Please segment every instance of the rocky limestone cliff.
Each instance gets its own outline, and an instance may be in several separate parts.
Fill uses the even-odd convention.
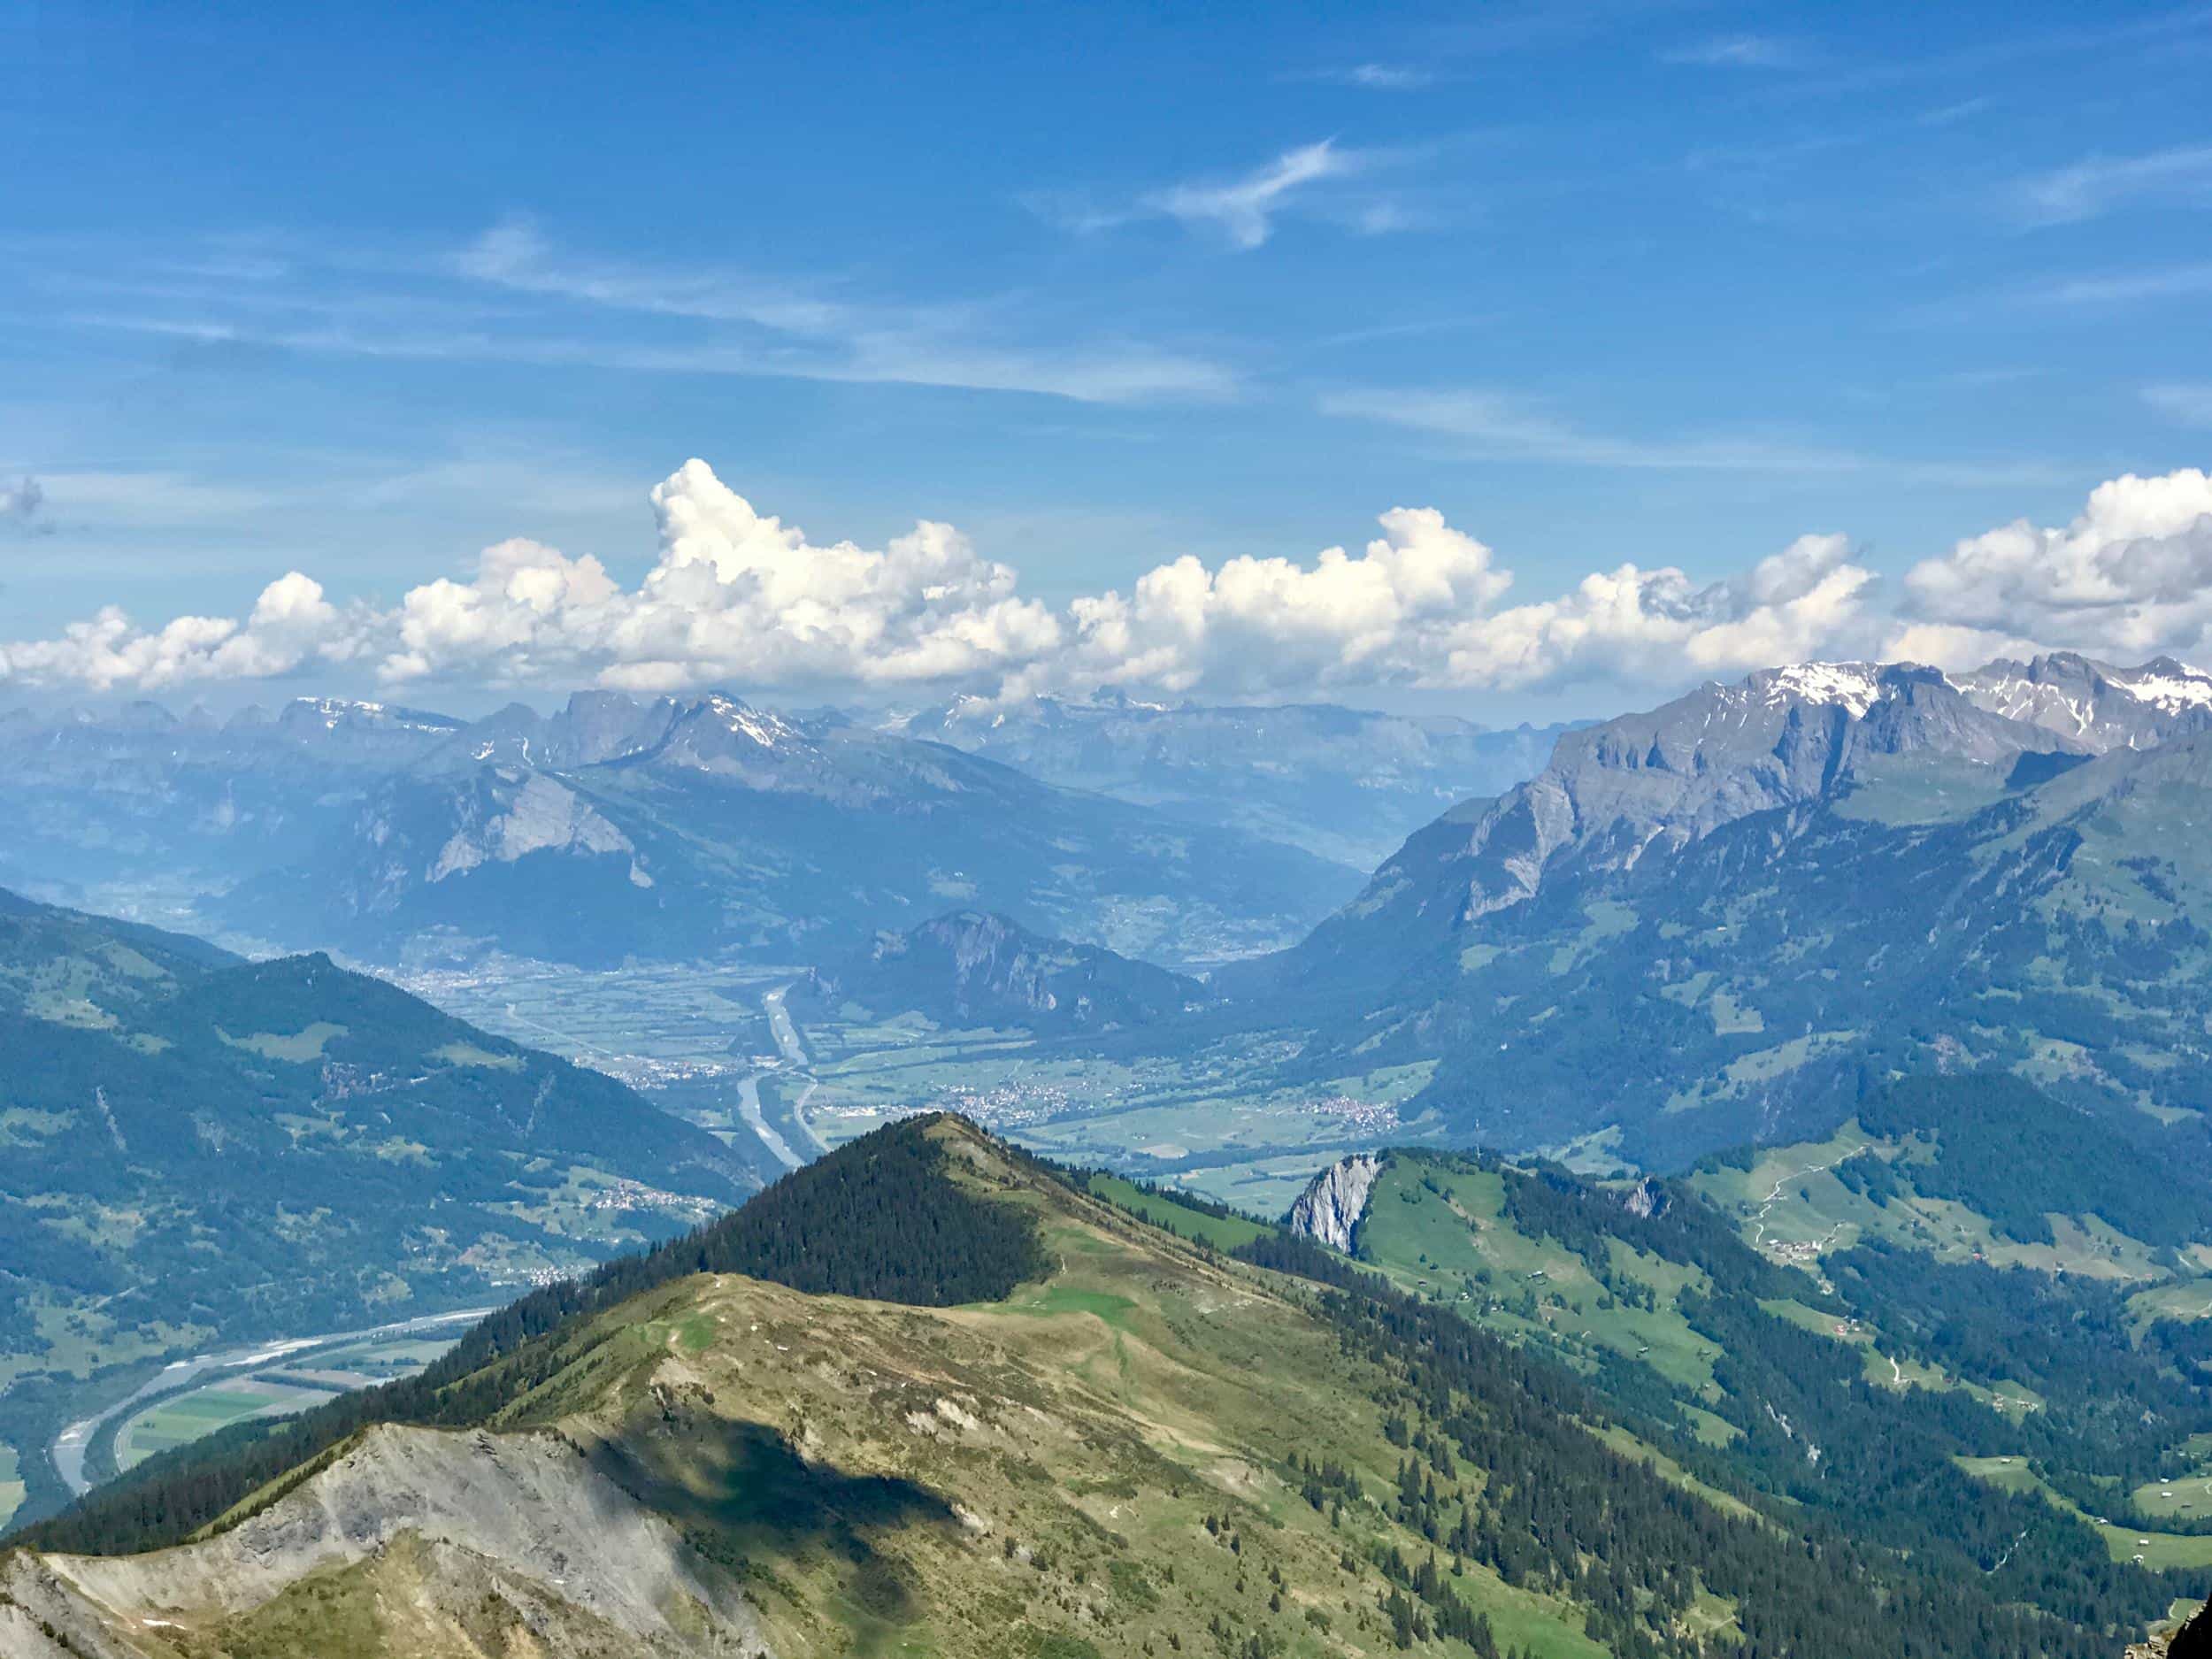
[[[484,1633],[444,1627],[463,1611],[502,1632],[527,1631],[527,1651],[547,1655],[627,1655],[751,1659],[767,1651],[737,1586],[696,1556],[674,1525],[641,1503],[597,1467],[589,1453],[557,1433],[453,1432],[384,1425],[267,1509],[200,1543],[138,1556],[15,1555],[0,1572],[0,1655],[165,1655],[196,1648],[195,1637],[266,1619],[303,1578],[336,1586],[355,1573],[360,1594],[385,1607],[411,1607],[440,1626],[391,1632],[416,1652],[469,1651],[460,1638]]]
[[[1346,1157],[1318,1173],[1292,1206],[1286,1221],[1292,1231],[1349,1253],[1373,1187],[1383,1168],[1385,1160],[1372,1155],[1360,1154]]]

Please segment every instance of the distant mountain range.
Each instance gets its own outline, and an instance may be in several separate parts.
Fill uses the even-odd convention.
[[[382,959],[424,933],[495,941],[511,951],[587,964],[731,956],[785,962],[841,956],[887,926],[974,902],[1051,932],[1173,962],[1215,960],[1288,943],[1357,887],[1358,872],[1291,847],[1049,784],[956,749],[856,727],[836,715],[782,716],[724,695],[645,702],[595,692],[546,717],[518,705],[480,722],[322,699],[215,726],[139,704],[118,716],[0,724],[0,805],[22,827],[0,851],[0,878],[96,897],[158,885],[217,925],[288,945],[330,945]]]
[[[1454,810],[1411,837],[1357,898],[1293,950],[1223,977],[1255,1018],[1317,1030],[1302,1063],[1327,1076],[1345,1063],[1432,1064],[1422,1106],[1442,1133],[1525,1148],[1595,1139],[1639,1161],[1678,1162],[1714,1147],[1832,1127],[1867,1090],[1895,1074],[1993,1064],[2018,1070],[2086,1107],[2193,1114],[2212,1108],[2206,1076],[2212,943],[2195,918],[2212,911],[2212,678],[2163,660],[2129,671],[2055,656],[1954,677],[1909,665],[1812,664],[1762,672],[1565,736],[1544,772],[1495,800]]]
[[[1370,870],[1438,810],[1470,797],[1494,795],[1536,774],[1569,725],[1494,730],[1448,716],[1408,717],[1328,705],[1231,706],[1159,705],[1107,692],[1088,699],[1038,697],[1008,703],[966,696],[913,715],[898,724],[902,733],[1000,760],[1053,784],[1095,791],[1176,815],[1295,845],[1334,861]]]
[[[379,960],[426,939],[590,964],[722,957],[813,965],[856,1002],[1056,1036],[1155,1026],[1170,1048],[1233,1030],[1278,1033],[1267,1087],[1372,1074],[1425,1079],[1400,1120],[1435,1137],[1670,1165],[1730,1143],[1816,1135],[1888,1079],[1939,1069],[2011,1068],[2085,1110],[2203,1110],[2212,860],[2201,852],[2212,733],[2212,678],[2166,658],[2124,669],[2062,653],[1952,674],[1906,664],[1802,664],[1703,687],[1660,708],[1559,733],[1535,773],[1431,814],[1359,889],[1346,868],[1240,827],[1252,803],[1348,834],[1333,803],[1363,794],[1395,810],[1546,737],[1333,710],[1155,709],[1117,700],[951,704],[884,733],[828,712],[780,715],[721,695],[677,701],[582,693],[550,716],[518,707],[472,724],[414,711],[319,700],[215,726],[142,706],[109,718],[0,725],[0,803],[22,827],[0,850],[10,875],[114,893],[158,879],[188,891],[200,918],[274,941],[334,945]],[[1044,782],[987,757],[992,750],[1153,803]],[[1174,969],[1210,972],[1203,995],[1185,993]]]

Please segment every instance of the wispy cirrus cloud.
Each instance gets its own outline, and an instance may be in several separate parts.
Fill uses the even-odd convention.
[[[1171,219],[1192,230],[1217,236],[1240,251],[1256,250],[1271,239],[1280,217],[1297,211],[1328,218],[1367,234],[1411,228],[1419,217],[1386,195],[1351,188],[1353,184],[1409,158],[1406,150],[1348,147],[1331,138],[1293,148],[1242,173],[1189,180],[1142,192],[1128,202],[1102,206],[1091,198],[1058,193],[1034,193],[1025,200],[1040,216],[1078,233],[1096,234],[1149,219]]]
[[[2032,223],[2045,226],[2082,222],[2099,218],[2137,202],[2212,204],[2212,144],[2174,147],[2132,157],[2093,156],[2023,180],[2016,191],[2021,211]]]
[[[2141,395],[2145,403],[2160,413],[2178,423],[2193,426],[2212,427],[2212,382],[2158,384],[2143,388]]]
[[[1324,414],[1386,424],[1455,441],[1484,453],[1578,465],[1633,469],[1675,470],[1836,472],[1855,468],[1857,458],[1845,452],[1783,444],[1763,437],[1724,437],[1678,440],[1643,440],[1594,434],[1516,394],[1493,388],[1413,389],[1370,388],[1325,392],[1317,402]]]
[[[1751,33],[1738,33],[1716,36],[1662,52],[1660,60],[1671,65],[1731,69],[1790,69],[1805,67],[1815,59],[1812,51],[1801,42],[1778,36]]]
[[[1877,472],[1941,484],[1978,485],[2045,482],[2065,474],[2043,462],[1975,463],[1919,459],[1904,461],[1824,444],[1793,442],[1763,434],[1717,434],[1679,438],[1648,439],[1594,432],[1523,396],[1494,388],[1347,388],[1323,394],[1317,406],[1325,414],[1389,425],[1432,435],[1474,454],[1588,467],[1638,471],[1717,472],[1798,476]]]
[[[1330,84],[1381,92],[1415,91],[1435,84],[1440,78],[1437,72],[1426,66],[1401,63],[1369,61],[1348,65],[1290,72],[1278,78],[1286,81]]]
[[[1029,394],[1108,404],[1227,399],[1240,389],[1237,373],[1210,355],[1087,326],[1073,330],[1014,295],[927,305],[857,296],[852,284],[814,283],[716,263],[613,258],[562,247],[527,218],[506,219],[461,246],[421,257],[350,258],[301,249],[219,282],[179,278],[177,259],[145,279],[102,272],[81,282],[58,271],[49,280],[73,303],[64,317],[76,326],[150,334],[199,345],[251,345],[306,354],[415,361],[504,362],[654,374],[751,376]]]
[[[2081,275],[2047,281],[2022,291],[2021,296],[2033,303],[2068,305],[2108,305],[2212,295],[2212,262]]]

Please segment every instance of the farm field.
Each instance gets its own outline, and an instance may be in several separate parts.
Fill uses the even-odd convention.
[[[780,1054],[763,1002],[769,994],[803,979],[804,970],[644,965],[607,973],[497,956],[479,967],[421,969],[393,976],[408,990],[485,1028],[615,1075],[748,1155],[764,1180],[784,1167],[743,1118],[740,1087],[754,1079],[764,1122],[803,1156],[918,1112],[951,1109],[1046,1156],[1082,1165],[1110,1167],[1266,1215],[1280,1214],[1318,1167],[1349,1150],[1423,1140],[1437,1126],[1401,1110],[1432,1073],[1430,1064],[1385,1068],[1313,1086],[1276,1086],[1271,1076],[1292,1048],[1268,1036],[1246,1036],[1175,1054],[1121,1056],[1003,1029],[941,1029],[918,1015],[880,1018],[856,1008],[792,1004],[803,1058]]]
[[[2097,1220],[2054,1216],[2050,1243],[2024,1243],[1998,1234],[1988,1217],[1957,1202],[1923,1196],[1909,1190],[1913,1151],[1869,1136],[1853,1121],[1826,1141],[1761,1148],[1748,1168],[1711,1161],[1692,1172],[1691,1184],[1737,1221],[1744,1240],[1777,1260],[1808,1266],[1826,1252],[1872,1242],[1888,1242],[1950,1263],[1978,1262],[2109,1279],[2149,1280],[2164,1277],[2150,1247]],[[1909,1187],[1883,1205],[1848,1184],[1839,1169],[1863,1156],[1890,1161]],[[2212,1281],[2200,1281],[2197,1304],[2212,1303]]]
[[[0,1442],[0,1529],[4,1529],[24,1498],[25,1489],[19,1477],[17,1451],[11,1446]]]
[[[472,1315],[424,1330],[398,1330],[320,1343],[295,1344],[227,1363],[203,1362],[204,1369],[187,1372],[168,1393],[154,1392],[143,1406],[123,1408],[107,1432],[112,1440],[96,1436],[116,1473],[126,1471],[146,1459],[249,1418],[288,1415],[311,1408],[335,1395],[415,1374],[449,1348]]]
[[[800,976],[803,969],[735,969],[661,964],[637,964],[617,972],[597,972],[495,954],[479,966],[413,966],[388,975],[415,995],[489,1031],[614,1076],[664,1109],[711,1131],[741,1155],[764,1183],[781,1171],[782,1164],[745,1123],[740,1110],[740,1085],[776,1063],[777,1046],[761,1002],[766,994]]]
[[[289,1415],[334,1398],[335,1390],[309,1388],[255,1379],[227,1379],[156,1403],[127,1421],[116,1437],[116,1461],[119,1472],[127,1471],[147,1458],[250,1417]]]
[[[1119,1057],[995,1030],[945,1031],[912,1018],[880,1022],[846,1010],[803,1025],[815,1083],[803,1112],[811,1131],[833,1146],[918,1110],[952,1110],[1048,1156],[1079,1165],[1109,1167],[1266,1215],[1280,1214],[1317,1168],[1348,1151],[1423,1140],[1436,1125],[1401,1110],[1431,1074],[1429,1065],[1387,1068],[1313,1085],[1278,1085],[1272,1074],[1290,1051],[1265,1034],[1228,1040],[1176,1054]]]
[[[1553,1240],[1529,1238],[1505,1216],[1503,1179],[1499,1172],[1448,1155],[1394,1160],[1376,1182],[1360,1235],[1361,1256],[1409,1292],[1453,1301],[1471,1321],[1514,1340],[1536,1337],[1571,1354],[1587,1345],[1641,1360],[1674,1384],[1709,1401],[1717,1397],[1712,1341],[1693,1330],[1676,1305],[1682,1291],[1709,1287],[1701,1271],[1638,1253],[1618,1240],[1610,1240],[1611,1271],[1651,1290],[1651,1307],[1636,1307],[1610,1294],[1579,1256]]]
[[[2138,1560],[2153,1571],[2177,1569],[2195,1570],[2212,1567],[2212,1537],[2144,1532],[2098,1522],[2039,1481],[2023,1457],[1997,1455],[1958,1458],[1959,1466],[1971,1476],[2011,1491],[2037,1494],[2056,1507],[2080,1517],[2101,1535],[2113,1561]]]

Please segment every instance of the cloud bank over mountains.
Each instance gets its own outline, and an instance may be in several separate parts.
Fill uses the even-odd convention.
[[[640,581],[626,587],[595,559],[519,538],[486,548],[472,572],[415,587],[392,606],[332,601],[320,581],[295,570],[267,585],[246,617],[186,616],[148,625],[114,605],[49,639],[0,643],[0,686],[126,692],[336,672],[396,687],[437,682],[556,688],[590,683],[642,692],[716,685],[812,689],[963,687],[1011,694],[1118,687],[1172,695],[1276,697],[1385,687],[1528,690],[1590,680],[1661,684],[1817,657],[1880,657],[1958,665],[2042,647],[2124,658],[2212,653],[2212,478],[2196,469],[2102,483],[2068,526],[1999,526],[1912,568],[1889,593],[1840,534],[1807,535],[1737,575],[1701,584],[1677,567],[1621,563],[1550,597],[1511,603],[1514,579],[1490,548],[1428,508],[1394,508],[1359,552],[1333,546],[1310,558],[1238,557],[1211,566],[1187,554],[1154,565],[1131,585],[1052,607],[1022,594],[1016,569],[985,556],[954,526],[926,519],[881,549],[811,541],[801,528],[764,514],[695,458],[651,490],[658,554]]]

